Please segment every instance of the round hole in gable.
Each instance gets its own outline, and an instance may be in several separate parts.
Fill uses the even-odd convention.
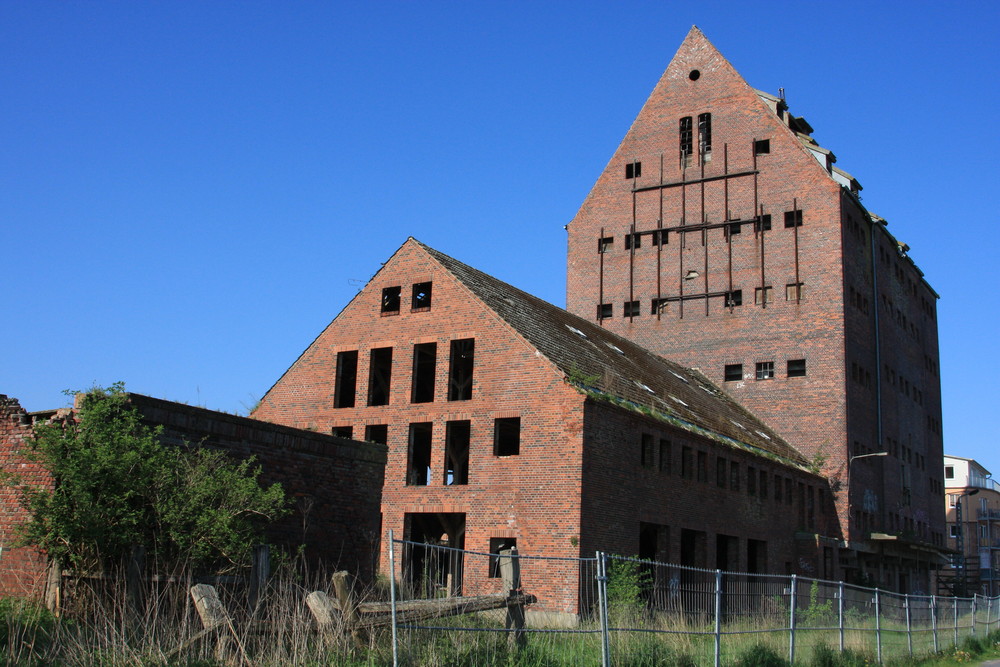
[[[689,79],[693,81],[695,81],[699,79],[701,75],[700,71],[697,69],[693,69],[689,74]]]

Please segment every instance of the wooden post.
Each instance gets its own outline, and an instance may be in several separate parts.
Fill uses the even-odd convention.
[[[342,621],[342,614],[336,603],[323,591],[313,591],[306,598],[306,603],[316,621],[318,629],[324,640],[328,639],[340,628]]]
[[[270,557],[268,545],[259,545],[254,548],[252,556],[252,563],[248,591],[248,600],[250,611],[255,611],[259,604],[270,573]]]
[[[195,584],[189,591],[203,624],[204,630],[193,638],[188,644],[210,633],[219,632],[215,653],[215,658],[220,662],[228,664],[231,660],[232,651],[231,644],[235,642],[244,662],[248,662],[245,650],[235,633],[231,618],[221,601],[214,587],[206,584]],[[228,627],[230,634],[220,632]]]
[[[521,592],[520,562],[517,556],[517,547],[513,547],[500,551],[499,562],[503,586],[509,597],[515,596]],[[523,604],[508,604],[505,623],[505,628],[509,630],[513,629],[508,635],[509,642],[519,648],[525,646],[526,642],[524,609]]]
[[[47,609],[57,618],[61,615],[62,589],[62,574],[61,565],[58,560],[54,559],[50,561],[47,573],[47,577],[45,593],[45,604]]]
[[[145,591],[143,583],[143,578],[145,554],[145,547],[141,545],[132,545],[126,569],[126,595],[127,603],[133,619],[141,618],[145,610],[144,605]]]
[[[357,609],[352,592],[352,580],[349,572],[345,571],[339,571],[333,574],[333,582],[334,590],[340,610],[345,626],[350,629],[352,637],[359,646],[363,643],[358,628],[356,627],[357,615]]]

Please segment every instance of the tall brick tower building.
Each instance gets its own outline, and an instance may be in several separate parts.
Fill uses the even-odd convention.
[[[941,415],[936,308],[937,296],[907,253],[909,248],[889,234],[886,221],[867,211],[860,201],[858,181],[835,166],[835,156],[811,138],[812,129],[804,119],[789,114],[785,99],[752,89],[697,28],[692,28],[569,227],[567,309],[680,363],[699,369],[817,462],[832,481],[844,541],[840,559],[847,577],[904,590],[921,589],[944,546]]]

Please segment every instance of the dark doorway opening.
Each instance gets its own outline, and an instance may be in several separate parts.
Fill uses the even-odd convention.
[[[465,513],[406,513],[404,519],[404,535],[411,544],[405,544],[403,562],[403,578],[415,596],[425,598],[462,595],[463,564],[462,553],[465,538],[466,518]]]

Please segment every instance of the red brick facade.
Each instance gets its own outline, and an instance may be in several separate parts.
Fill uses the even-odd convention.
[[[0,481],[0,529],[0,596],[40,596],[44,589],[46,561],[45,556],[30,548],[15,548],[11,546],[16,537],[16,527],[26,519],[17,490],[5,480]],[[32,417],[24,411],[17,400],[0,394],[0,472],[4,475],[14,475],[23,483],[44,487],[52,487],[52,477],[42,467],[23,456],[22,452],[27,446],[32,433]]]
[[[825,479],[806,470],[806,459],[699,376],[664,361],[633,344],[410,240],[403,246],[273,386],[254,413],[256,418],[324,431],[350,429],[354,437],[386,437],[389,449],[382,508],[383,528],[408,539],[433,541],[447,532],[448,544],[484,553],[497,538],[514,539],[522,554],[561,557],[592,556],[597,549],[663,558],[706,567],[821,573],[820,546],[835,543],[816,536],[837,534],[836,518]],[[531,578],[540,609],[577,612],[575,572],[557,576]],[[453,342],[474,340],[470,392],[462,395],[454,371]],[[421,353],[429,343],[437,348],[431,392],[420,397]],[[497,420],[520,419],[518,448],[502,452]],[[479,590],[487,575],[485,563],[466,563],[462,576]],[[716,535],[738,537],[739,547],[717,562]],[[449,457],[457,424],[468,424],[467,436],[456,457]],[[415,285],[431,285],[430,307],[414,307]],[[684,531],[700,535],[701,549],[681,550]],[[391,349],[391,374],[375,377],[386,349]],[[748,539],[765,545],[748,564]],[[716,473],[720,458],[726,467],[721,483]],[[695,422],[717,414],[730,415],[723,420]],[[607,356],[620,367],[596,365]],[[780,480],[781,496],[774,496],[775,480]]]
[[[860,206],[857,181],[833,166],[834,156],[814,142],[807,122],[788,114],[784,100],[753,90],[697,29],[691,30],[569,227],[567,309],[679,362],[702,371],[822,466],[835,488],[841,529],[854,548],[844,553],[853,576],[871,575],[884,587],[925,590],[930,559],[921,549],[895,548],[899,543],[944,546],[941,487],[940,384],[937,374],[936,295],[879,219]],[[890,456],[851,461],[849,457],[881,451]]]

